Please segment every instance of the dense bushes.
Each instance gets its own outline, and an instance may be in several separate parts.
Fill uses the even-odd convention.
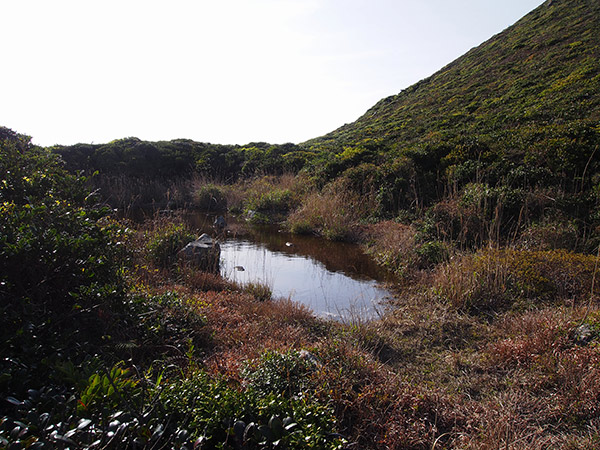
[[[546,303],[581,305],[598,295],[600,291],[594,280],[598,274],[597,260],[596,256],[573,253],[563,250],[541,250],[537,251],[504,249],[486,249],[473,254],[467,254],[458,259],[438,268],[435,274],[432,288],[434,293],[455,306],[464,310],[479,313],[497,313],[508,308],[521,309]]]
[[[169,269],[173,267],[177,261],[178,257],[177,253],[189,243],[195,240],[196,236],[188,226],[181,222],[170,220],[167,218],[156,218],[147,223],[146,227],[146,232],[144,236],[146,253],[149,257],[150,261],[159,268]]]
[[[223,380],[215,380],[202,371],[194,370],[184,377],[178,376],[168,380],[166,373],[155,375],[147,373],[141,378],[118,363],[111,369],[93,373],[87,379],[80,373],[81,397],[68,400],[49,389],[31,390],[23,400],[12,397],[8,398],[19,419],[3,418],[0,427],[0,444],[21,444],[20,448],[95,448],[99,446],[106,449],[171,447],[178,448],[229,448],[234,449],[303,448],[340,449],[343,441],[334,432],[334,416],[329,408],[307,398],[291,398],[275,393],[265,393],[251,389],[239,390],[231,387]],[[52,402],[58,403],[59,409],[52,408]]]
[[[3,399],[0,410],[3,414],[13,409],[27,409],[42,401],[50,405],[67,401],[62,368],[71,367],[95,359],[90,350],[101,344],[114,325],[107,317],[115,319],[124,313],[122,264],[126,255],[120,240],[124,233],[107,215],[109,210],[96,205],[94,196],[84,189],[84,180],[65,172],[57,156],[32,145],[27,137],[22,136],[0,128],[0,281],[2,325],[0,333],[5,361],[0,373],[0,392]],[[36,442],[27,430],[20,429],[18,435],[28,445]],[[40,416],[32,426],[42,428],[47,420]],[[2,424],[5,428],[11,421],[3,417]],[[15,400],[5,402],[7,396]]]
[[[341,448],[342,440],[335,433],[335,418],[326,403],[273,390],[269,392],[257,388],[234,386],[199,369],[197,353],[204,351],[209,340],[204,313],[209,298],[183,298],[171,291],[154,294],[147,284],[160,278],[163,284],[173,274],[160,268],[172,268],[176,261],[173,254],[193,236],[188,228],[175,221],[157,217],[134,236],[119,227],[105,208],[99,207],[84,185],[85,180],[65,172],[57,156],[32,145],[27,138],[1,128],[0,151],[0,278],[3,355],[5,363],[0,370],[0,446],[11,448],[153,448],[160,446],[183,448]],[[237,293],[244,303],[259,303],[250,295]],[[236,288],[214,280],[208,288]],[[176,275],[188,279],[199,277],[182,270]],[[132,248],[125,252],[123,240]],[[132,292],[125,292],[128,282]],[[154,278],[142,276],[151,272]]]
[[[600,212],[598,100],[597,3],[549,1],[519,23],[422,82],[380,102],[355,123],[306,144],[223,146],[186,141],[144,142],[133,137],[104,144],[53,148],[66,159],[69,175],[54,154],[31,145],[29,139],[0,127],[0,287],[3,351],[0,372],[0,448],[342,448],[345,434],[352,447],[421,449],[446,448],[597,448],[600,437],[598,258]],[[291,301],[270,300],[271,290],[259,285],[236,286],[216,276],[178,265],[174,253],[195,235],[177,221],[154,218],[130,237],[97,203],[75,171],[100,172],[92,181],[114,206],[148,205],[236,211],[256,222],[286,221],[293,231],[317,233],[330,239],[365,238],[377,261],[410,281],[392,302],[394,308],[380,321],[344,325],[320,321]],[[125,239],[134,251],[123,251]]]
[[[212,183],[204,183],[195,188],[194,197],[194,206],[203,211],[226,211],[228,206],[227,198],[227,194],[222,186]]]
[[[170,141],[150,142],[132,138],[118,139],[105,144],[79,144],[71,146],[53,146],[52,151],[59,154],[66,161],[68,169],[72,171],[81,170],[90,173],[97,171],[102,175],[149,179],[166,179],[191,178],[193,173],[219,180],[235,181],[242,177],[246,178],[266,174],[296,173],[302,168],[310,154],[302,151],[300,147],[293,144],[272,145],[265,143],[252,143],[245,146],[211,144],[182,139]]]
[[[16,135],[3,128],[0,138],[0,174],[3,180],[0,187],[0,289],[5,300],[2,305],[4,318],[8,318],[2,331],[10,344],[19,333],[35,335],[44,343],[43,331],[52,320],[63,320],[76,313],[87,313],[99,307],[110,307],[105,302],[119,295],[103,295],[121,290],[120,267],[124,249],[119,239],[122,232],[107,216],[108,210],[95,205],[93,196],[84,189],[83,180],[64,171],[57,156],[33,146],[26,137]]]

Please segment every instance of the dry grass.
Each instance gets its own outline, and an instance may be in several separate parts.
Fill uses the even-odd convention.
[[[496,313],[512,307],[523,308],[542,303],[583,304],[600,293],[597,285],[591,290],[597,269],[595,256],[574,253],[563,250],[534,251],[506,249],[486,249],[475,253],[465,254],[438,268],[433,279],[432,292],[440,298],[463,310],[481,313]]]
[[[600,351],[596,345],[580,345],[575,342],[573,333],[586,313],[581,309],[553,308],[509,315],[498,323],[495,330],[496,340],[491,340],[481,354],[482,369],[491,375],[488,385],[490,392],[480,404],[483,408],[477,420],[479,429],[486,430],[485,434],[464,436],[462,448],[522,448],[534,449],[557,448],[595,448],[600,437],[597,426],[600,420],[600,409],[597,402],[600,397]]]
[[[339,183],[333,183],[321,191],[314,191],[303,198],[300,207],[288,216],[287,220],[288,226],[292,232],[300,234],[314,234],[322,236],[330,240],[350,241],[357,240],[361,230],[361,223],[373,209],[370,200],[347,189]]]
[[[306,348],[314,344],[315,340],[314,330],[320,327],[319,323],[309,310],[301,305],[288,301],[257,301],[253,296],[235,291],[209,292],[202,298],[206,305],[204,312],[207,318],[207,327],[211,330],[212,346],[210,354],[204,362],[211,371],[239,379],[239,370],[246,360],[258,357],[265,350],[285,350],[291,348]]]
[[[190,334],[204,340],[197,362],[214,375],[223,376],[234,384],[242,384],[241,368],[268,350],[309,349],[321,362],[311,376],[312,395],[333,407],[340,428],[355,448],[434,449],[498,449],[597,448],[600,440],[600,311],[597,306],[596,257],[559,250],[524,250],[490,248],[457,256],[430,272],[424,271],[403,286],[389,313],[376,322],[358,321],[344,324],[325,322],[314,317],[308,309],[289,300],[258,301],[257,296],[214,275],[203,274],[181,268],[176,277],[170,272],[155,272],[145,282],[160,286],[158,290],[176,292],[203,321]],[[376,237],[376,249],[398,259],[394,264],[408,264],[415,244],[415,231],[409,226],[386,222],[370,228]],[[590,333],[589,340],[583,341],[576,336],[582,323]]]
[[[417,233],[413,226],[398,223],[390,221],[383,221],[376,224],[370,225],[367,232],[368,247],[368,251],[374,258],[378,264],[401,276],[406,276],[415,270],[417,265],[418,256],[416,252],[417,242]]]
[[[179,278],[182,283],[196,291],[222,291],[230,288],[231,283],[218,274],[200,271],[192,267],[181,266]]]
[[[193,179],[179,179],[167,181],[159,179],[135,178],[123,175],[117,176],[101,175],[92,179],[94,188],[99,189],[104,199],[112,206],[127,212],[141,208],[152,210],[170,208],[185,208],[193,203],[192,193]]]

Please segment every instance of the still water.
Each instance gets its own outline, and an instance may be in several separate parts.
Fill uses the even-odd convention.
[[[221,249],[221,272],[224,277],[240,283],[257,282],[267,284],[272,290],[274,298],[290,298],[309,307],[316,315],[339,319],[367,319],[376,317],[384,308],[383,302],[392,294],[381,286],[385,279],[385,274],[357,245],[331,242],[316,237],[294,235],[272,227],[244,227],[232,217],[227,217],[228,231],[219,238]],[[212,223],[212,215],[197,214],[189,218],[194,226],[206,230],[208,224]]]

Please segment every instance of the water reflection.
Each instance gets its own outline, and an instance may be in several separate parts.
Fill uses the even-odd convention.
[[[231,280],[242,283],[253,282],[265,283],[271,287],[274,297],[290,298],[307,305],[318,315],[339,318],[372,318],[376,316],[381,302],[391,294],[381,287],[379,282],[385,281],[385,275],[378,266],[355,245],[344,243],[336,243],[313,237],[292,235],[270,227],[252,228],[241,234],[235,232],[223,235],[220,241],[221,245],[222,275]],[[205,215],[195,215],[191,220],[196,227],[206,229],[212,218]],[[233,218],[227,218],[231,229],[240,229]]]

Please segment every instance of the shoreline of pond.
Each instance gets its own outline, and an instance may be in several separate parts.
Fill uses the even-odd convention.
[[[380,311],[394,294],[387,286],[392,280],[392,275],[376,263],[358,243],[334,242],[317,236],[293,234],[275,225],[253,225],[235,216],[222,214],[228,224],[224,232],[216,233],[212,226],[218,214],[201,211],[187,211],[181,218],[201,233],[205,232],[216,237],[221,246],[223,267],[220,274],[231,281],[244,283],[255,282],[264,283],[272,289],[274,298],[287,298],[309,306],[317,316],[343,319],[352,316],[370,319],[380,316]]]

